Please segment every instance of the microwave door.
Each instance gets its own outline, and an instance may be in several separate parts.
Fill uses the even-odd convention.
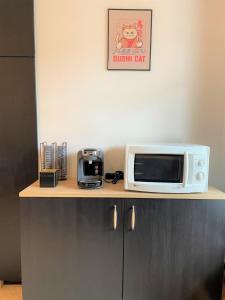
[[[136,154],[134,162],[134,178],[135,182],[140,182],[169,183],[183,183],[184,178],[184,155],[159,154]]]

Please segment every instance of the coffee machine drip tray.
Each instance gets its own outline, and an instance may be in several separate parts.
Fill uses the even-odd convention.
[[[102,186],[102,180],[98,180],[92,179],[94,180],[88,179],[89,180],[85,179],[81,180],[83,179],[79,180],[79,184],[80,188],[88,189],[92,189],[99,188]]]

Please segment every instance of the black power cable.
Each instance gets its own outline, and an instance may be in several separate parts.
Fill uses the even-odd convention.
[[[114,173],[106,173],[105,176],[104,180],[105,182],[115,184],[120,180],[124,179],[124,173],[121,171],[117,171]]]

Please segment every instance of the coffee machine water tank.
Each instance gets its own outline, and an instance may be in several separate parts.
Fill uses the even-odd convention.
[[[86,148],[88,149],[82,149],[78,152],[77,157],[77,181],[80,188],[87,189],[92,189],[99,188],[101,187],[103,182],[104,168],[104,155],[102,150],[98,149],[90,149]]]

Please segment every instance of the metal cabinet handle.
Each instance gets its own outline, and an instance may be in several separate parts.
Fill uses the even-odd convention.
[[[131,213],[131,230],[134,231],[135,230],[136,216],[135,207],[134,204],[131,208],[132,212]]]
[[[117,228],[118,218],[117,209],[117,205],[114,205],[113,220],[113,229],[116,230]]]

